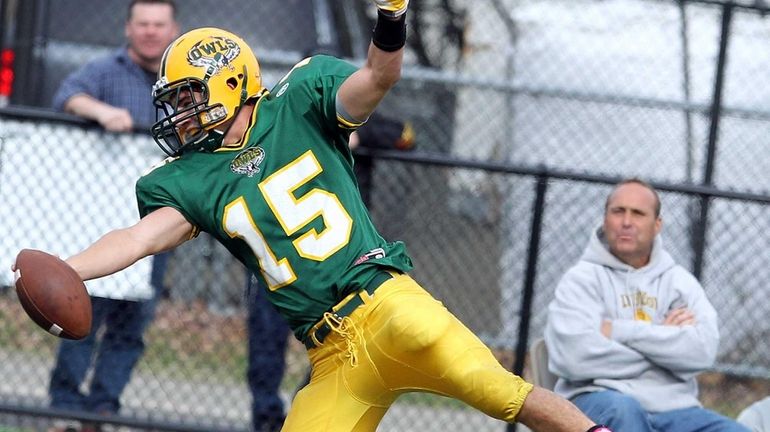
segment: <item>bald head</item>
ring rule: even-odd
[[[605,211],[608,209],[610,201],[617,190],[623,186],[631,184],[635,184],[642,187],[647,189],[651,194],[654,198],[654,213],[656,217],[660,217],[661,205],[659,196],[656,190],[648,183],[640,179],[636,178],[631,178],[623,180],[615,185],[613,189],[607,197],[605,204]]]

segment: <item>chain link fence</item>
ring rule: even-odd
[[[404,239],[417,266],[413,275],[496,350],[504,366],[514,368],[522,324],[529,324],[529,341],[542,335],[547,306],[559,277],[578,259],[593,228],[601,221],[604,199],[615,179],[637,175],[657,184],[662,192],[665,245],[679,263],[697,274],[720,315],[722,340],[716,370],[702,377],[702,399],[707,406],[732,416],[752,401],[769,393],[770,355],[764,342],[770,335],[766,295],[770,271],[770,197],[770,148],[765,138],[770,124],[765,70],[770,70],[766,9],[759,3],[686,2],[641,0],[428,0],[413,2],[405,77],[383,103],[381,112],[412,121],[418,134],[416,153],[375,152],[371,213],[386,239]],[[162,280],[162,294],[152,323],[145,335],[147,348],[122,398],[123,408],[116,422],[129,427],[172,430],[247,430],[250,422],[250,394],[246,384],[245,270],[205,235],[174,251]],[[27,114],[0,112],[0,268],[8,268],[19,248],[34,247],[69,256],[108,230],[136,219],[133,181],[163,154],[144,134],[115,135],[38,110]],[[179,2],[179,19],[184,28],[216,24],[241,34],[254,46],[269,86],[307,53],[327,50],[361,62],[369,36],[372,5],[363,0],[187,1]],[[120,45],[127,1],[57,0],[24,3],[30,25],[29,56],[21,55],[14,96],[17,104],[47,107],[58,82],[76,67]],[[38,329],[23,315],[11,287],[0,294],[0,406],[4,412],[49,416],[47,388],[57,341]],[[384,431],[502,431],[507,427],[460,404],[434,396],[412,395],[400,399],[379,427]],[[290,340],[281,395],[288,402],[308,371],[304,348]],[[149,260],[106,283],[149,288],[153,263]],[[541,231],[532,286],[527,288],[533,228]],[[533,219],[544,178],[546,186],[542,220]],[[0,272],[0,285],[12,285],[10,272]],[[532,289],[532,305],[522,310],[526,289]],[[713,191],[712,199],[697,193]]]

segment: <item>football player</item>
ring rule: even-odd
[[[534,386],[503,368],[480,340],[407,274],[413,266],[402,242],[386,243],[373,226],[354,181],[348,135],[363,123],[400,77],[406,34],[407,0],[375,0],[378,16],[366,62],[358,69],[336,58],[320,55],[302,60],[270,90],[263,88],[257,58],[240,37],[218,28],[200,28],[184,34],[169,46],[163,58],[153,98],[163,117],[153,126],[153,136],[170,158],[137,181],[136,193],[142,218],[136,225],[110,232],[68,261],[85,280],[117,272],[143,257],[170,249],[205,231],[214,236],[262,280],[269,299],[288,322],[297,338],[305,343],[312,367],[311,382],[296,395],[283,431],[373,431],[397,396],[410,391],[424,391],[457,398],[493,417],[509,422],[520,421],[536,431],[582,432],[601,429],[564,398]]]

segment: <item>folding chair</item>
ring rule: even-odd
[[[549,371],[548,366],[548,354],[546,345],[543,338],[539,338],[533,342],[529,350],[529,364],[528,373],[525,374],[528,381],[538,386],[553,391],[558,377]],[[531,430],[522,424],[517,424],[517,431],[526,432],[531,432]]]

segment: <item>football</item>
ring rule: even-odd
[[[15,288],[22,307],[30,318],[43,329],[56,336],[69,339],[82,339],[90,333],[92,320],[92,311],[90,297],[83,282],[74,269],[58,257],[38,250],[24,249],[17,255],[15,263]]]

